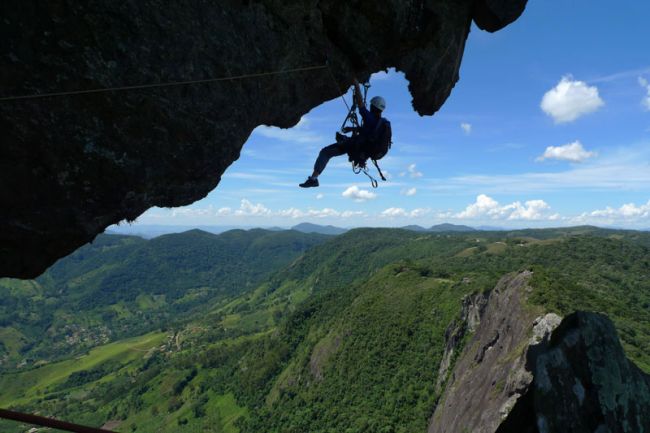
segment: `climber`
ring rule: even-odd
[[[345,133],[353,132],[353,136],[349,137],[342,134],[337,133],[337,142],[321,149],[315,163],[312,175],[308,177],[306,181],[298,185],[303,188],[318,187],[319,185],[318,177],[324,170],[331,157],[349,154],[351,162],[360,151],[362,155],[365,147],[373,146],[371,142],[378,129],[379,123],[382,118],[381,115],[386,106],[385,100],[380,96],[376,96],[371,99],[370,106],[370,111],[366,108],[361,93],[358,80],[354,78],[354,96],[355,102],[359,109],[363,121],[361,127],[346,127],[341,130]],[[388,121],[384,119],[383,124],[390,125]]]

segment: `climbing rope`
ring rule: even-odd
[[[330,76],[335,85],[337,90],[341,93],[341,98],[346,107],[347,110],[350,111],[350,107],[344,97],[345,94],[339,85],[333,73],[329,64],[329,61],[327,61],[326,64]]]
[[[378,182],[373,176],[369,174],[367,166],[366,168],[365,166],[362,170],[365,175],[370,179],[371,184],[373,188],[377,188],[378,186]]]
[[[35,415],[0,409],[0,418],[2,418],[19,422],[46,427],[76,433],[114,433],[114,432],[107,430],[84,426]]]
[[[37,94],[0,97],[0,102],[4,102],[20,100],[77,95],[102,93],[107,92],[135,90],[141,89],[162,88],[225,81],[231,81],[292,73],[296,72],[311,71],[329,68],[329,64],[320,65],[274,71],[239,75],[206,79],[147,84],[125,86],[79,90]]]

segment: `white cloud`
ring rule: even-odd
[[[643,77],[639,77],[638,80],[640,85],[645,89],[646,93],[646,94],[642,101],[642,105],[646,108],[645,109],[650,111],[650,84],[647,79]]]
[[[360,217],[364,217],[368,215],[364,212],[362,211],[345,211],[340,214],[340,216],[343,218]]]
[[[293,218],[293,219],[300,218],[304,216],[304,212],[296,208],[290,208],[282,210],[281,210],[277,212],[278,215],[282,217],[286,217]]]
[[[207,206],[209,207],[201,208],[182,207],[171,209],[171,217],[200,217],[210,215],[213,211],[212,206]]]
[[[405,189],[404,188],[401,192],[401,194],[408,196],[414,196],[417,192],[417,190],[414,186],[413,188]]]
[[[546,215],[546,211],[550,210],[550,206],[544,200],[531,200],[527,201],[523,204],[518,201],[502,206],[494,199],[484,194],[481,194],[477,197],[475,202],[467,206],[465,210],[455,215],[458,219],[472,219],[487,218],[497,220],[535,220],[550,219],[550,217],[557,218],[557,215]]]
[[[270,126],[262,125],[256,128],[253,132],[253,134],[258,134],[264,137],[285,141],[301,143],[315,143],[323,141],[323,137],[316,133],[310,130],[310,123],[307,117],[303,116],[300,120],[294,127],[287,129]]]
[[[607,225],[624,226],[631,227],[635,226],[639,228],[647,228],[650,223],[650,199],[647,203],[638,205],[631,203],[625,204],[617,208],[608,206],[603,209],[600,209],[589,212],[585,212],[575,217],[568,218],[571,224],[584,224]]]
[[[620,208],[616,209],[609,207],[609,206],[604,209],[592,211],[589,215],[594,217],[611,218],[623,218],[627,219],[650,218],[650,199],[647,203],[638,206],[633,203],[624,204]]]
[[[411,178],[419,178],[423,176],[423,174],[416,169],[416,164],[410,164],[408,167],[408,172]]]
[[[553,159],[574,162],[581,162],[596,155],[596,152],[586,151],[580,141],[574,141],[574,142],[560,146],[548,146],[543,154],[535,160],[542,161],[549,159]]]
[[[463,211],[456,216],[459,218],[475,218],[479,216],[486,215],[490,215],[493,211],[499,207],[498,202],[484,194],[479,195],[474,203],[470,205]]]
[[[368,200],[376,198],[377,194],[367,190],[360,189],[355,185],[346,189],[342,194],[343,197],[349,198],[354,200],[358,202],[362,202]]]
[[[472,125],[464,122],[465,123],[461,123],[460,126],[467,135],[468,135],[471,133],[472,129]]]
[[[316,199],[319,200],[323,198],[324,196],[324,194],[320,193],[319,192],[316,196]]]
[[[571,122],[584,115],[591,113],[595,111],[604,105],[604,101],[600,98],[597,87],[588,85],[582,81],[573,80],[571,76],[564,76],[554,88],[545,93],[542,99],[540,106],[544,112],[552,117],[556,123],[564,123]]]
[[[366,213],[362,211],[346,211],[340,212],[332,208],[312,209],[305,211],[295,208],[289,208],[275,212],[275,215],[281,217],[286,217],[294,219],[305,218],[305,219],[314,218],[342,218],[361,217],[366,216]]]
[[[525,205],[521,205],[519,201],[505,207],[513,212],[508,217],[509,220],[533,220],[550,219],[550,215],[545,217],[544,213],[551,208],[544,200],[531,200],[525,202]]]
[[[392,207],[386,209],[380,213],[380,217],[389,218],[400,218],[398,217],[407,218],[416,218],[421,217],[429,213],[430,211],[429,209],[419,208],[414,209],[409,212],[402,208]]]
[[[429,209],[421,208],[415,208],[417,209],[413,209],[409,214],[410,217],[416,218],[421,217],[429,213],[430,211]]]
[[[271,210],[267,208],[261,203],[254,204],[245,198],[241,200],[240,208],[234,212],[234,215],[239,216],[267,216],[271,214]]]
[[[390,207],[392,208],[388,208],[381,212],[381,216],[386,217],[392,218],[397,217],[405,217],[409,214],[402,208]]]
[[[325,209],[317,210],[313,210],[313,209],[306,212],[306,216],[309,217],[321,218],[334,217],[338,217],[342,214],[341,213],[331,208],[323,208]]]

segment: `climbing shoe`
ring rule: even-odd
[[[299,186],[303,188],[318,187],[319,185],[318,179],[310,176],[307,179],[304,183],[299,184]]]

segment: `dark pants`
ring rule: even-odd
[[[344,137],[336,143],[332,144],[321,149],[314,166],[314,170],[319,176],[323,171],[327,164],[332,157],[339,156],[348,153],[355,145],[355,140],[348,137]]]

